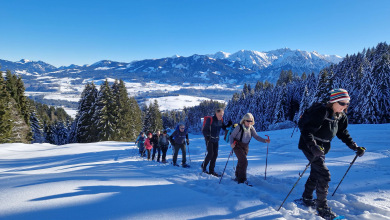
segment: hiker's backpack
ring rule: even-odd
[[[325,105],[322,103],[314,103],[313,105],[306,109],[300,117],[298,121],[298,127],[302,132],[302,130],[310,121],[310,114],[314,111],[319,109],[323,107]]]
[[[203,119],[203,123],[201,131],[202,131],[202,134],[207,120],[208,119],[210,119],[210,133],[211,131],[211,127],[213,120],[213,116],[205,116]],[[222,119],[222,124],[223,122],[223,117]]]
[[[230,142],[230,136],[233,131],[238,124],[233,124],[233,125],[228,127],[225,132],[224,140],[228,143]]]

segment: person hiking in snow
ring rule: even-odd
[[[152,147],[153,149],[152,136],[153,136],[151,132],[149,132],[147,137],[145,141],[145,148],[147,152],[147,159],[150,160],[151,153]]]
[[[154,160],[155,159],[156,151],[158,152],[157,158],[157,162],[160,162],[161,153],[161,149],[159,143],[160,132],[159,130],[155,133],[157,134],[154,134],[152,138],[153,148],[152,160]]]
[[[214,171],[216,160],[218,156],[219,140],[220,132],[221,128],[226,131],[226,127],[228,127],[232,125],[231,121],[225,126],[222,119],[224,114],[224,110],[221,108],[217,108],[213,117],[208,117],[205,122],[202,132],[204,136],[206,144],[207,152],[207,154],[201,166],[204,173],[207,173],[206,168],[210,162],[209,169],[208,175],[209,174],[216,176],[221,176]]]
[[[142,156],[140,157],[144,156],[144,145],[145,139],[144,132],[141,132],[139,136],[137,138],[135,143],[139,149],[139,154]]]
[[[162,135],[159,136],[159,143],[162,153],[162,163],[166,163],[166,154],[168,149],[169,143],[169,135],[168,135],[166,130],[164,130]]]
[[[232,148],[238,160],[235,175],[236,175],[236,179],[239,184],[242,183],[249,185],[247,181],[246,174],[248,163],[247,156],[249,149],[249,142],[253,136],[257,141],[264,143],[270,143],[270,140],[261,138],[257,133],[253,125],[255,124],[253,115],[251,113],[247,113],[243,117],[238,126],[236,126],[230,136],[230,143]]]
[[[322,217],[329,217],[333,218],[337,216],[329,207],[327,203],[327,198],[329,183],[331,179],[329,170],[325,164],[325,155],[329,152],[331,140],[336,136],[351,149],[357,152],[357,156],[364,156],[365,148],[358,146],[352,139],[347,129],[348,123],[348,119],[346,113],[349,105],[350,97],[347,91],[343,89],[334,89],[330,91],[330,99],[326,104],[316,103],[304,113],[298,123],[301,133],[298,147],[311,163],[311,171],[306,183],[302,198],[303,203],[308,206],[314,206],[316,203],[318,214]],[[313,199],[313,193],[316,189],[317,198],[316,202]]]
[[[186,142],[188,146],[189,145],[189,141],[188,134],[185,128],[185,125],[183,124],[179,124],[176,129],[169,138],[172,145],[173,145],[174,151],[173,160],[173,164],[174,166],[178,166],[176,162],[177,162],[178,153],[179,149],[182,151],[182,166],[184,167],[188,167],[188,165],[186,163]]]

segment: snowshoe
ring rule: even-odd
[[[172,163],[173,166],[175,166],[179,167],[179,165],[175,163]]]
[[[318,215],[327,220],[330,220],[337,219],[338,216],[332,211],[330,207],[317,207],[317,209]]]
[[[316,207],[316,200],[304,198],[302,198],[294,200],[294,204],[295,202],[298,206],[299,205],[306,207],[315,209]]]

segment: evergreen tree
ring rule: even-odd
[[[108,83],[107,78],[104,83],[101,85],[96,102],[95,113],[96,122],[95,123],[96,127],[96,131],[97,137],[99,141],[108,141],[113,140],[117,122],[117,118],[115,113],[118,109],[114,101],[112,90]]]
[[[94,123],[95,119],[95,107],[97,99],[98,92],[94,83],[86,84],[81,96],[81,98],[79,102],[78,113],[77,113],[73,128],[74,129],[71,136],[74,137],[72,142],[87,143],[97,141],[96,129],[97,125]]]
[[[12,121],[11,123],[10,116],[11,112],[9,107],[10,95],[7,90],[6,88],[6,84],[3,77],[3,74],[0,70],[0,143],[6,143],[10,141],[11,134],[13,126],[12,125]]]
[[[30,116],[30,121],[32,132],[32,139],[31,143],[42,143],[46,140],[44,140],[43,130],[41,127],[39,120],[36,115],[35,112],[32,112]]]

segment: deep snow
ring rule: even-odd
[[[267,145],[253,140],[250,145],[249,155],[248,176],[254,187],[239,185],[230,179],[234,177],[233,165],[238,161],[231,157],[221,185],[218,178],[200,173],[200,166],[205,154],[204,139],[200,136],[190,135],[191,168],[183,168],[144,160],[138,157],[134,143],[110,142],[56,146],[45,144],[0,144],[0,219],[321,219],[311,210],[298,208],[292,201],[301,196],[309,171],[307,171],[280,211],[276,211],[308,162],[297,148],[299,132],[290,138],[292,129],[258,132],[262,137],[267,133],[270,137],[267,178],[263,180]],[[331,150],[327,157],[327,163],[332,175],[329,192],[329,204],[337,214],[345,215],[349,219],[390,219],[390,139],[390,124],[382,125],[350,125],[349,129],[352,136],[358,144],[367,148],[366,154],[355,162],[334,197],[330,196],[347,169],[354,156],[353,152],[339,140],[333,140]],[[216,171],[222,172],[231,148],[221,139]],[[171,149],[167,159],[171,160]]]

